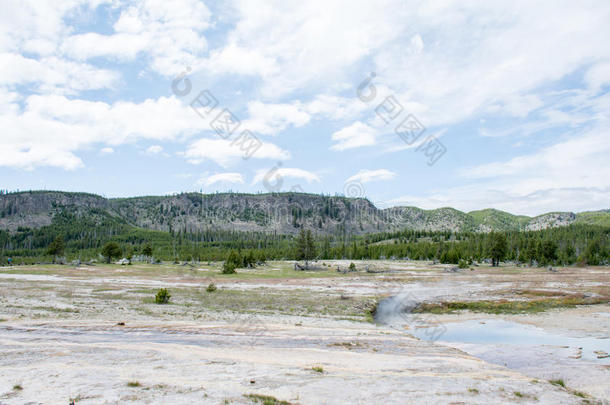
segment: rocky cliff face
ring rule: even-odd
[[[19,227],[36,228],[50,224],[54,215],[63,210],[83,216],[102,212],[130,225],[155,230],[192,232],[208,229],[272,232],[283,234],[295,234],[303,227],[311,228],[322,234],[341,233],[362,234],[406,229],[444,231],[536,230],[558,226],[565,226],[577,221],[577,215],[572,213],[552,213],[533,218],[518,216],[495,210],[485,210],[467,213],[450,208],[427,210],[411,207],[396,207],[381,210],[365,199],[355,199],[298,193],[244,194],[227,193],[215,194],[185,193],[180,195],[156,197],[139,197],[123,199],[107,199],[90,193],[46,192],[25,192],[0,195],[0,229],[15,230]],[[599,211],[596,216],[610,217],[610,213]]]
[[[562,212],[557,213],[551,213],[542,215],[534,218],[529,222],[527,226],[527,230],[535,231],[545,229],[551,227],[556,227],[567,226],[575,222],[577,218],[576,214],[572,213]]]
[[[0,195],[0,229],[5,229],[14,230],[20,227],[38,228],[50,224],[54,215],[58,209],[65,207],[77,213],[85,214],[92,208],[97,208],[107,210],[110,205],[108,200],[96,195],[81,193],[73,193],[49,191],[50,192],[29,192],[15,193],[4,195]]]

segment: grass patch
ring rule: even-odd
[[[558,379],[554,380],[550,380],[549,382],[553,385],[558,386],[565,388],[567,388],[566,387],[565,383],[563,379]]]
[[[208,293],[203,289],[175,289],[171,291],[177,298],[177,302],[184,303],[190,303],[193,308],[202,307],[208,311],[223,312],[230,308],[233,312],[249,314],[283,314],[297,316],[318,316],[349,319],[353,321],[362,321],[366,320],[364,315],[373,298],[358,296],[351,300],[341,300],[339,294],[320,293],[302,289],[287,291],[268,288],[259,288],[248,290],[242,290],[222,288],[212,293]]]
[[[312,367],[312,369],[313,371],[321,374],[325,372],[324,371],[323,367],[319,366],[316,366]]]
[[[458,302],[422,303],[413,311],[420,313],[426,312],[437,314],[444,314],[467,310],[473,312],[478,312],[498,314],[536,313],[558,308],[571,308],[580,305],[587,305],[606,304],[610,302],[608,297],[587,298],[580,296],[570,296],[572,297],[553,298],[525,301],[513,301],[505,300],[491,301],[487,300],[467,302]]]
[[[80,313],[80,310],[71,308],[61,308],[49,306],[35,306],[30,308],[33,310],[36,310],[52,312],[61,313]]]
[[[572,294],[560,291],[542,290],[521,290],[516,292],[516,294],[521,295],[531,296],[538,297],[564,297],[569,296],[575,294]]]
[[[253,403],[267,405],[292,405],[290,402],[286,401],[279,400],[274,397],[257,394],[246,394],[243,396],[249,399],[250,399]]]
[[[13,390],[16,391],[22,391],[23,389],[23,387],[19,384],[17,384],[13,386]]]
[[[339,343],[332,343],[327,345],[327,347],[340,347],[345,348],[350,350],[354,348],[359,348],[365,346],[358,342],[341,342]]]
[[[126,384],[128,387],[135,388],[140,387],[143,385],[140,382],[136,381],[131,381]]]
[[[515,390],[514,395],[519,398],[523,398],[524,396],[521,392],[517,391],[516,392]]]
[[[479,390],[475,388],[470,388],[469,387],[468,392],[475,394],[479,394]]]

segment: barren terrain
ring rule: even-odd
[[[188,265],[155,265],[37,266],[0,268],[0,404],[46,403],[176,403],[251,404],[269,397],[292,404],[464,404],[515,403],[558,404],[607,403],[610,398],[610,360],[602,357],[610,340],[610,269],[601,267],[544,269],[516,267],[494,269],[483,266],[457,271],[448,266],[419,262],[384,261],[356,262],[357,271],[344,273],[350,262],[326,261],[315,271],[295,271],[289,262],[274,262],[252,269],[239,269],[237,275],[220,275],[220,263]],[[396,313],[380,314],[377,303],[388,297],[399,297]],[[173,297],[168,305],[154,304],[154,293],[165,286]],[[516,335],[483,342],[482,337],[500,327]],[[538,302],[540,306],[530,308],[492,307],[494,303]],[[473,329],[474,340],[458,341],[456,327],[463,333],[464,324]],[[467,310],[452,311],[449,303],[466,303]],[[430,308],[404,312],[406,307],[427,303]],[[522,329],[529,338],[526,344],[520,341]],[[210,282],[216,285],[217,291],[206,291]]]

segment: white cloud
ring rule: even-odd
[[[109,1],[98,0],[61,0],[50,2],[43,2],[36,0],[18,0],[4,5],[0,18],[0,50],[19,52],[23,51],[36,53],[43,56],[52,54],[63,36],[67,35],[71,29],[64,23],[64,18],[69,15],[75,17],[80,13],[85,13],[94,9],[99,5]]]
[[[115,58],[121,61],[128,61],[132,60],[141,52],[145,50],[153,39],[153,36],[122,33],[111,35],[104,35],[90,32],[69,37],[65,40],[62,46],[63,51],[73,58],[80,60],[84,60],[95,57],[110,57]]]
[[[114,149],[109,147],[104,147],[106,148],[102,148],[100,151],[101,154],[112,154],[114,153]]]
[[[362,2],[355,4],[351,1],[310,1],[297,4],[278,1],[259,3],[241,0],[234,3],[238,19],[234,30],[229,33],[226,45],[212,52],[207,65],[213,70],[216,65],[221,73],[227,71],[240,74],[257,75],[264,79],[262,90],[263,94],[272,97],[279,97],[300,89],[328,89],[328,83],[336,84],[345,81],[348,68],[389,40],[398,36],[405,28],[403,21],[406,8],[396,1]]]
[[[244,128],[257,133],[269,135],[274,135],[290,126],[296,127],[300,127],[310,122],[310,115],[304,111],[300,103],[296,102],[292,104],[266,104],[259,101],[253,101],[248,104],[249,119],[243,123]]]
[[[587,71],[585,75],[585,80],[589,85],[591,87],[597,89],[602,86],[610,84],[610,61],[606,61],[595,64]]]
[[[230,140],[205,138],[202,138],[189,145],[184,155],[191,164],[198,164],[208,160],[213,161],[221,166],[226,167],[245,156],[245,152],[236,144],[232,144]],[[257,159],[267,159],[284,160],[290,158],[290,153],[282,149],[273,143],[263,142],[261,146],[251,157]]]
[[[358,121],[332,134],[332,140],[338,142],[331,146],[331,149],[340,151],[353,148],[365,146],[371,146],[376,144],[376,130],[364,123]]]
[[[305,110],[310,114],[319,117],[328,117],[336,120],[347,119],[353,119],[357,117],[365,111],[371,111],[371,106],[363,102],[359,99],[355,97],[344,97],[325,94],[319,94],[311,101],[305,105]]]
[[[610,168],[607,163],[607,158],[610,154],[610,134],[606,127],[598,127],[582,135],[569,137],[557,143],[530,154],[516,157],[508,160],[472,167],[461,171],[461,175],[470,182],[459,186],[430,191],[422,196],[403,196],[390,202],[400,205],[406,204],[419,206],[425,208],[435,208],[450,206],[467,211],[491,207],[518,214],[535,215],[550,211],[579,211],[592,210],[610,206]]]
[[[54,92],[58,90],[69,93],[85,90],[109,88],[115,87],[119,80],[119,75],[115,72],[105,69],[100,69],[88,64],[68,61],[54,57],[43,58],[39,60],[29,58],[13,53],[0,53],[0,69],[3,73],[0,77],[0,85],[14,86],[18,85],[37,84],[40,90]]]
[[[276,167],[271,169],[262,169],[257,171],[253,180],[252,185],[259,183],[266,179],[270,181],[276,182],[280,179],[287,178],[303,179],[309,183],[314,182],[320,182],[319,176],[314,173],[298,168],[280,168]]]
[[[352,90],[371,70],[378,72],[376,83],[387,85],[407,109],[418,116],[426,126],[448,125],[488,112],[492,106],[509,116],[524,117],[545,102],[537,94],[538,89],[592,63],[610,60],[610,49],[604,41],[610,34],[610,4],[602,3],[584,6],[577,2],[563,2],[559,5],[545,1],[523,7],[522,2],[498,3],[431,2],[388,0],[381,3],[337,1],[331,4],[320,0],[294,5],[279,1],[260,4],[244,1],[236,1],[237,21],[224,46],[213,50],[205,66],[213,72],[257,75],[262,81],[261,90],[264,97],[275,99],[300,92],[335,97],[339,91]],[[601,73],[591,72],[591,80],[596,81]],[[541,23],[540,15],[546,15]]]
[[[228,172],[226,173],[217,173],[210,176],[204,176],[196,183],[207,186],[205,187],[210,186],[216,183],[225,183],[240,184],[244,184],[243,176],[239,173],[233,172]]]
[[[392,180],[397,174],[387,169],[379,169],[377,170],[361,170],[357,173],[346,180],[346,183],[350,182],[354,182],[367,183],[373,181]]]
[[[574,136],[534,153],[513,158],[507,161],[490,163],[461,170],[463,177],[478,179],[495,179],[499,182],[506,181],[505,178],[518,180],[512,186],[516,192],[531,193],[539,189],[550,189],[566,187],[610,187],[610,168],[607,164],[607,158],[610,154],[610,132],[605,128],[600,127],[582,135]]]
[[[103,35],[92,33],[77,34],[66,39],[61,50],[71,57],[82,60],[94,57],[110,57],[119,59],[132,60],[138,55],[143,54],[150,58],[150,68],[163,75],[169,76],[177,74],[187,66],[195,65],[207,48],[207,42],[202,32],[209,27],[211,14],[203,2],[195,0],[179,0],[170,2],[159,0],[144,0],[123,9],[119,18],[113,26],[115,34]]]
[[[74,99],[56,95],[35,95],[27,98],[23,109],[14,103],[10,109],[0,116],[0,127],[4,128],[0,143],[0,166],[32,169],[38,166],[53,166],[71,169],[83,166],[82,160],[75,153],[88,148],[95,144],[117,145],[142,139],[157,140],[175,140],[181,137],[187,137],[207,128],[207,123],[198,118],[189,107],[185,107],[174,97],[144,100],[142,103],[118,102],[111,104]]]
[[[152,155],[158,154],[162,152],[163,150],[163,148],[159,145],[152,145],[146,149],[146,153]]]

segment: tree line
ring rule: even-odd
[[[501,261],[509,261],[539,265],[556,264],[569,265],[579,263],[597,265],[610,263],[610,228],[593,225],[573,225],[537,231],[514,231],[489,233],[407,230],[356,236],[344,233],[339,235],[316,235],[313,229],[303,229],[295,236],[271,233],[230,231],[211,228],[193,233],[154,231],[133,227],[101,212],[84,217],[65,212],[56,214],[51,224],[37,229],[19,228],[13,232],[0,229],[0,263],[6,263],[9,257],[16,263],[52,262],[56,257],[66,256],[68,260],[80,259],[84,261],[92,259],[108,260],[116,258],[144,256],[166,261],[225,261],[233,251],[241,258],[250,256],[254,262],[268,260],[302,260],[306,262],[317,259],[397,259],[430,260],[456,264],[487,260],[494,265]],[[244,265],[243,261],[238,265],[238,259],[234,259],[237,268]]]

